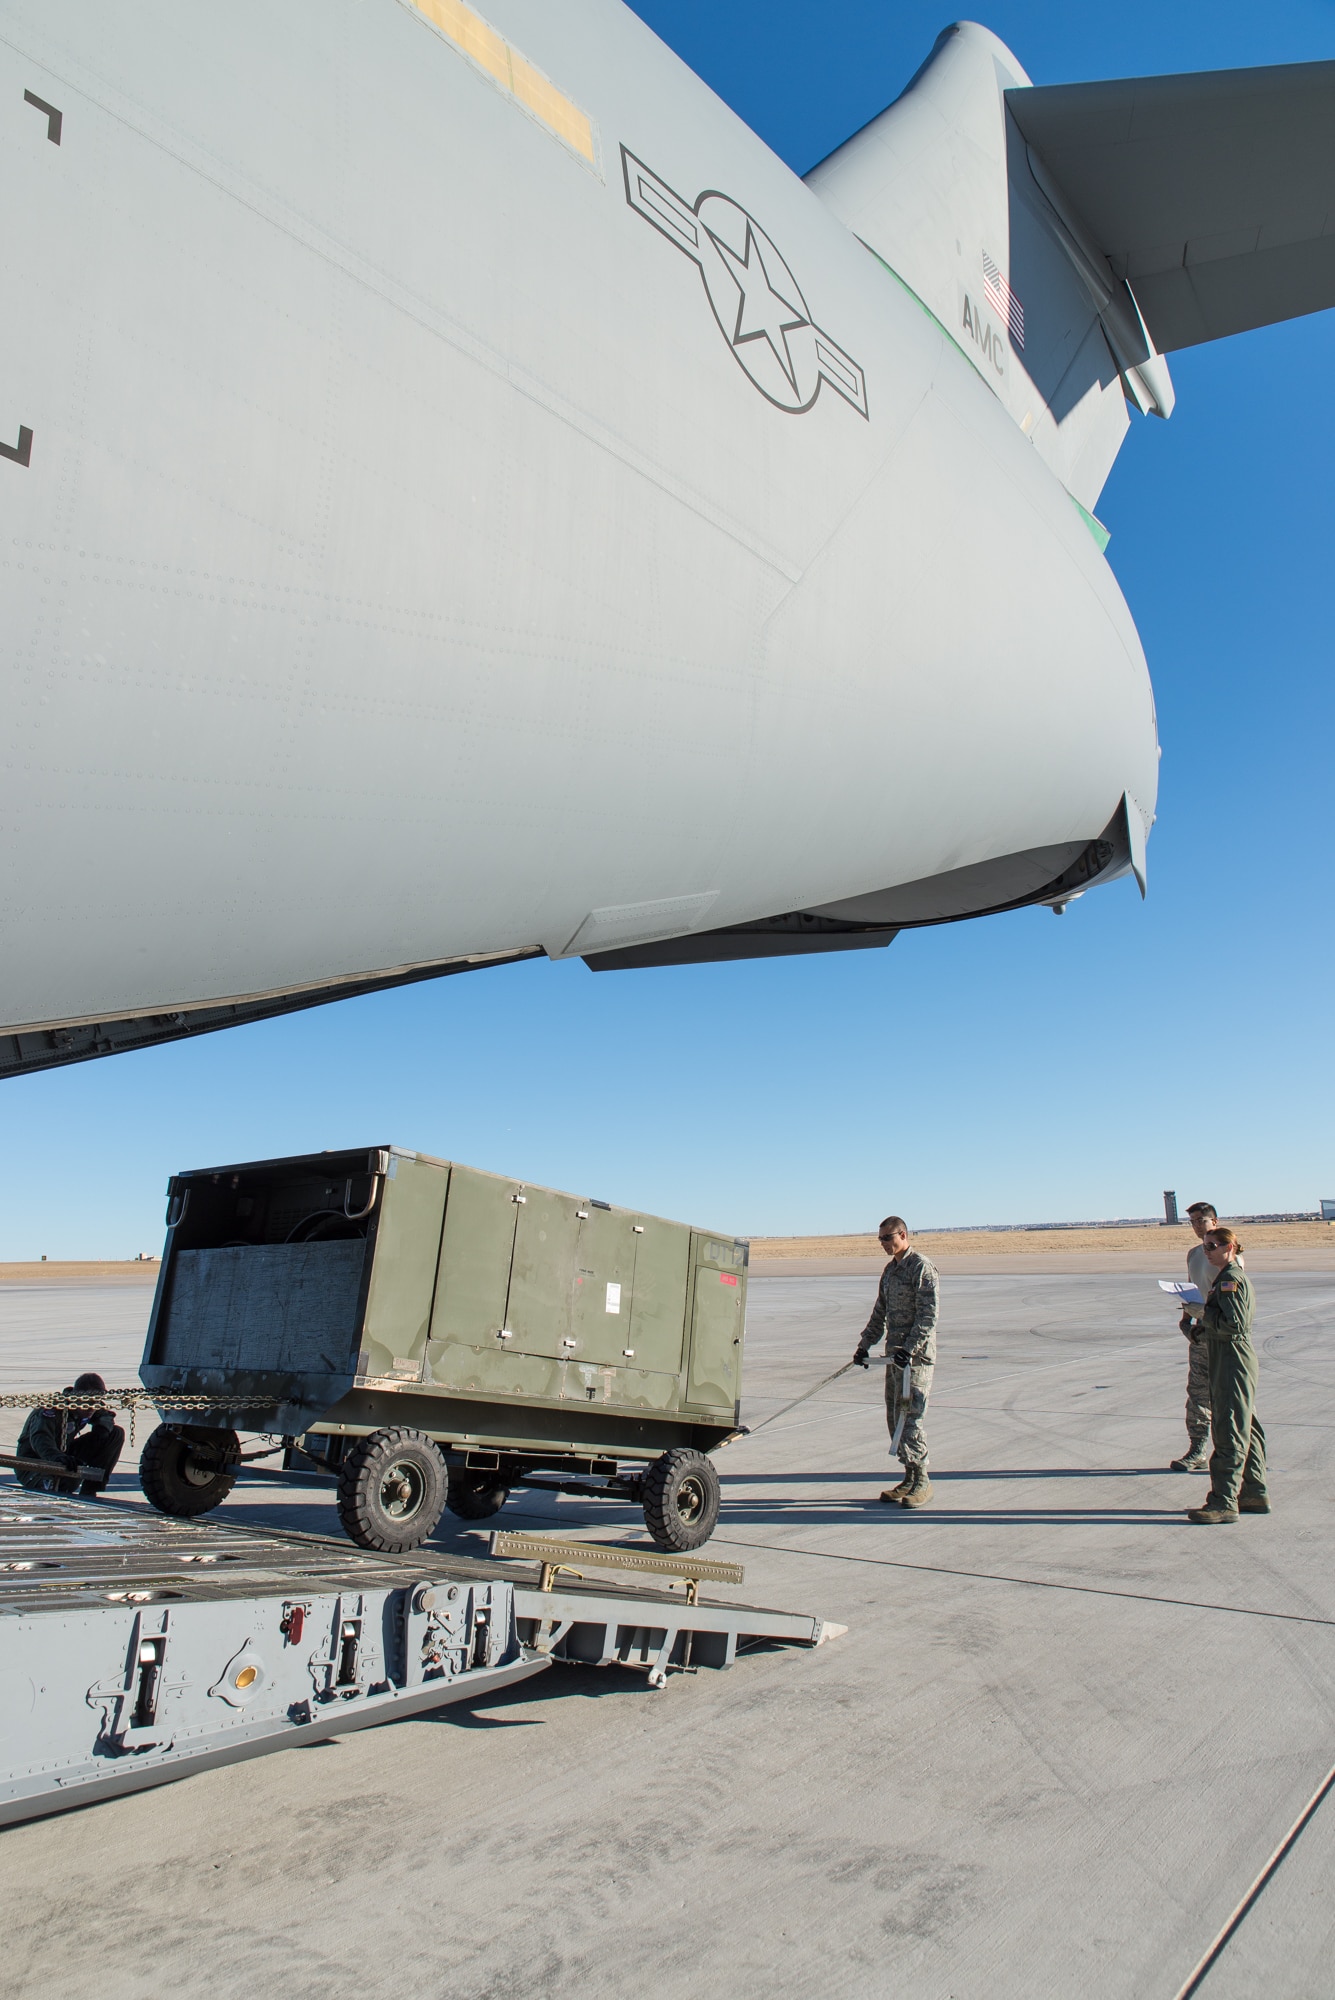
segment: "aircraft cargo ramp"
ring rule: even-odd
[[[735,1564],[574,1543],[560,1537],[497,1535],[493,1541],[530,1561],[480,1562],[423,1548],[409,1556],[372,1556],[324,1538],[170,1519],[131,1505],[46,1496],[5,1482],[0,1494],[0,1826],[159,1785],[195,1772],[483,1696],[563,1661],[637,1668],[660,1688],[673,1668],[730,1667],[739,1647],[763,1641],[813,1646],[843,1630],[810,1617],[698,1599],[701,1580],[742,1581]],[[664,1570],[686,1589],[590,1582],[583,1571],[596,1567]]]

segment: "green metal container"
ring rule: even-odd
[[[166,1412],[195,1429],[287,1435],[336,1469],[344,1456],[336,1441],[403,1427],[436,1442],[456,1473],[493,1474],[501,1488],[539,1470],[615,1476],[670,1451],[705,1453],[738,1430],[748,1246],[734,1238],[389,1147],[205,1169],[175,1176],[170,1185],[167,1241],[140,1375]]]

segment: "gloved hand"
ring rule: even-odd
[[[853,1359],[854,1364],[865,1369],[869,1368],[869,1359],[866,1351],[859,1347],[855,1352]]]
[[[893,1362],[896,1367],[902,1369],[907,1366],[911,1365],[911,1354],[905,1347],[899,1347],[894,1350],[892,1357]]]
[[[1194,1338],[1197,1330],[1196,1321],[1190,1313],[1184,1310],[1179,1322],[1180,1331],[1190,1339]]]

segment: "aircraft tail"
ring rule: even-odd
[[[1009,50],[986,29],[966,22],[947,29],[899,99],[807,175],[807,183],[914,293],[962,348],[1084,510],[1092,510],[1127,428],[1126,406],[1167,417],[1174,394],[1162,352],[1335,305],[1335,62],[1035,88]]]

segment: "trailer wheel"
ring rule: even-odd
[[[210,1511],[225,1499],[234,1486],[241,1445],[235,1431],[163,1423],[152,1432],[142,1450],[139,1472],[141,1490],[152,1505],[166,1515],[190,1519]]]
[[[450,1512],[461,1519],[473,1521],[487,1519],[499,1512],[509,1497],[510,1487],[497,1483],[497,1475],[493,1472],[470,1471],[464,1468],[451,1468],[449,1474],[449,1490],[447,1504]]]
[[[441,1517],[446,1501],[447,1477],[444,1459],[431,1439],[415,1429],[396,1427],[383,1429],[355,1441],[345,1452],[339,1470],[337,1506],[341,1524],[351,1540],[361,1547],[381,1552],[401,1552],[417,1547],[429,1537]]]
[[[667,1550],[686,1552],[700,1547],[708,1540],[717,1523],[721,1497],[720,1481],[710,1458],[693,1449],[678,1447],[667,1452],[649,1466],[643,1478],[642,1501],[646,1525],[654,1542]]]

